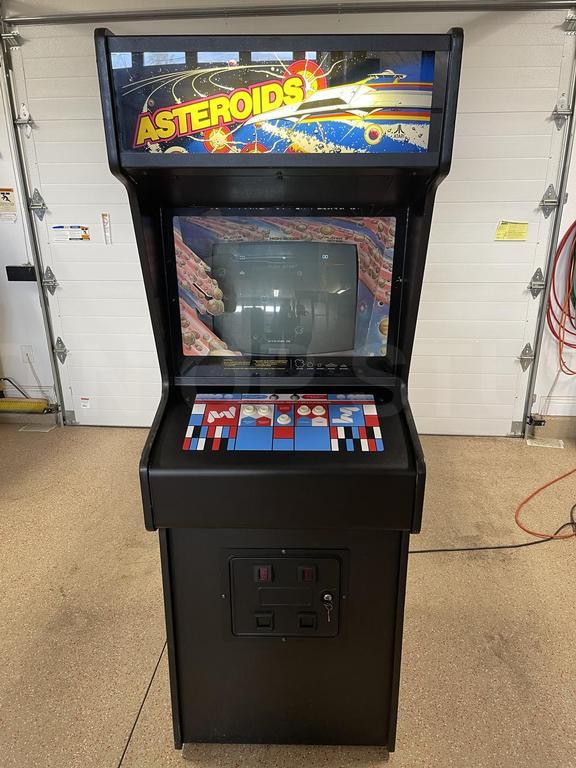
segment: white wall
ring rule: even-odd
[[[8,282],[5,265],[19,265],[32,260],[27,243],[23,219],[22,202],[18,196],[16,222],[0,220],[0,375],[12,378],[33,396],[43,392],[52,399],[54,395],[53,380],[46,337],[40,307],[37,284],[33,282]],[[16,188],[16,183],[8,131],[7,114],[0,90],[0,187]],[[41,384],[39,388],[29,364],[23,360],[21,346],[31,347],[33,364]],[[8,387],[7,393],[11,395],[15,392]]]
[[[543,217],[537,206],[548,184],[557,181],[561,136],[550,117],[560,91],[567,86],[575,42],[561,29],[565,11],[540,12],[391,14],[110,23],[116,34],[348,33],[443,32],[458,24],[465,28],[464,57],[452,173],[440,187],[434,219],[410,382],[410,396],[419,429],[428,433],[508,434],[512,422],[521,419],[527,375],[516,359],[527,340],[533,342],[538,303],[532,300],[526,287],[537,265],[543,268],[551,220]],[[157,367],[125,191],[107,170],[94,58],[91,24],[22,27],[23,45],[15,57],[22,99],[27,102],[36,126],[26,148],[30,174],[50,207],[45,223],[38,228],[45,263],[53,266],[61,286],[51,304],[55,326],[72,352],[62,370],[67,406],[83,424],[148,425],[160,392]],[[51,241],[50,225],[73,222],[91,225],[94,240],[86,244],[58,244]],[[494,243],[494,232],[500,218],[529,221],[528,241],[519,243]],[[8,4],[8,11],[67,12],[72,4],[61,0]],[[105,246],[99,224],[101,211],[111,212],[113,245]],[[150,0],[130,0],[122,8],[155,4]],[[90,409],[80,410],[85,397],[90,399]]]

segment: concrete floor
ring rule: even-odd
[[[0,588],[0,659],[0,765],[4,768],[146,768],[187,765],[172,746],[166,659],[164,653],[132,735],[130,735],[165,640],[156,536],[143,530],[136,465],[146,434],[144,430],[75,428],[40,434],[18,432],[14,425],[0,425]],[[576,674],[574,660],[576,557],[574,540],[509,551],[412,555],[410,562],[397,750],[389,764],[398,768],[568,768],[576,765]],[[516,440],[430,437],[423,439],[429,471],[423,533],[412,541],[413,548],[485,544],[526,540],[513,523],[513,507],[532,487],[576,465],[576,445],[563,450],[531,448]],[[373,768],[380,765],[378,751],[367,749],[264,747],[205,747],[191,751],[198,768],[242,767]],[[570,505],[576,501],[576,480],[571,478],[552,489],[527,511],[526,519],[550,531],[566,520]]]

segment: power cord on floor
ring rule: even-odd
[[[468,547],[450,548],[425,549],[421,550],[409,550],[409,554],[420,554],[450,552],[481,551],[504,549],[515,549],[543,544],[551,541],[558,540],[557,536],[560,532],[570,526],[575,534],[576,532],[576,522],[571,521],[564,524],[551,536],[545,539],[541,539],[534,541],[512,544],[493,545]],[[573,511],[576,507],[576,505],[572,509]]]
[[[570,519],[552,534],[548,534],[533,530],[524,525],[520,519],[520,512],[528,502],[547,488],[564,479],[576,473],[576,467],[540,486],[523,499],[515,509],[515,521],[522,530],[537,538],[539,540],[520,543],[466,547],[442,548],[415,550],[409,550],[409,554],[422,554],[452,552],[485,551],[507,549],[517,549],[549,542],[555,540],[564,540],[576,537],[576,503],[572,507],[569,514]],[[571,529],[569,533],[561,533],[567,528]]]
[[[151,688],[162,659],[165,650],[167,645],[167,640],[165,640],[153,670],[143,697],[133,723],[117,766],[117,768],[121,768],[132,738]]]

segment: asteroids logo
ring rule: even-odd
[[[141,147],[149,143],[169,141],[177,137],[188,136],[196,132],[236,123],[242,123],[256,116],[302,101],[305,95],[305,85],[301,75],[295,75],[280,81],[273,80],[242,88],[237,89],[229,93],[178,104],[169,108],[160,108],[153,113],[147,112],[139,114],[134,141],[134,147]]]

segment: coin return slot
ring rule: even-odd
[[[255,618],[256,628],[259,631],[272,631],[274,627],[274,616],[272,612],[267,613],[263,613],[255,614]]]
[[[317,626],[317,618],[316,614],[311,612],[301,613],[298,616],[298,628],[305,630],[316,630]]]

